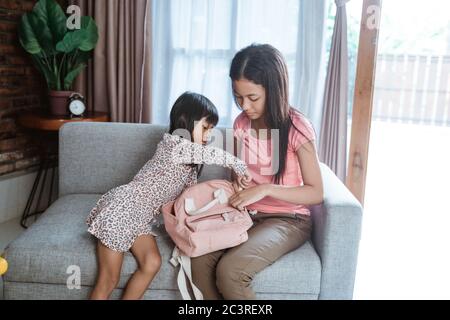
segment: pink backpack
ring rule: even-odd
[[[247,211],[240,211],[228,204],[228,198],[235,193],[231,182],[224,180],[210,180],[193,186],[185,190],[177,199],[166,204],[161,209],[163,216],[166,230],[176,245],[172,257],[171,262],[174,266],[181,265],[180,272],[178,276],[178,284],[184,299],[190,299],[187,289],[185,275],[189,278],[196,299],[202,299],[201,292],[192,284],[190,261],[189,257],[196,257],[216,251],[236,246],[248,240],[247,230],[254,224]]]
[[[224,180],[212,180],[197,184],[187,189],[174,201],[168,203],[162,207],[162,211],[166,230],[179,249],[186,255],[190,257],[197,257],[212,252],[236,246],[244,242],[248,239],[247,230],[251,227],[253,223],[249,215],[246,211],[240,211],[228,204],[228,198],[234,194],[234,190],[231,182]]]

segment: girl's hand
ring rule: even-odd
[[[238,184],[236,180],[232,182],[232,185],[235,193],[237,193],[243,190]]]
[[[244,176],[237,177],[236,179],[237,189],[235,187],[235,190],[240,191],[244,189],[246,189],[250,187],[250,182],[252,181],[252,177],[249,171],[247,169],[246,172],[245,171]]]
[[[258,185],[236,193],[229,198],[229,204],[235,208],[242,211],[245,207],[258,201],[262,199],[268,195],[268,185]]]

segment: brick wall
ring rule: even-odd
[[[17,118],[21,113],[31,110],[42,109],[46,107],[46,94],[47,88],[45,80],[33,65],[31,59],[21,46],[17,37],[18,24],[23,13],[31,11],[36,1],[32,0],[0,0],[0,176],[9,173],[29,168],[37,165],[39,161],[38,154],[38,143],[35,134],[17,125]],[[57,1],[65,8],[66,1]]]

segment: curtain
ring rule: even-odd
[[[220,120],[219,125],[230,127],[240,111],[234,104],[231,92],[231,85],[228,75],[232,57],[241,49],[253,43],[269,43],[281,51],[286,58],[290,76],[290,103],[312,120],[316,119],[316,130],[321,126],[317,117],[321,112],[322,105],[316,101],[322,101],[324,75],[322,81],[322,92],[320,70],[325,68],[323,52],[324,48],[325,12],[327,0],[284,0],[281,6],[278,1],[268,0],[153,0],[152,20],[153,26],[153,123],[167,124],[171,107],[178,96],[185,91],[193,91],[207,95],[219,109]]]
[[[75,89],[87,97],[88,109],[92,111],[102,111],[110,113],[110,120],[114,122],[143,123],[151,123],[151,79],[152,75],[151,68],[152,41],[151,28],[151,0],[69,0],[70,4],[74,4],[80,6],[83,15],[92,16],[98,25],[99,33],[99,41],[94,52],[94,56],[87,69],[77,80]]]
[[[322,113],[322,105],[326,72],[326,27],[327,10],[328,6],[327,1],[300,1],[299,22],[297,41],[297,53],[294,85],[291,89],[294,95],[293,105],[298,106],[298,109],[309,118],[317,132],[317,140],[320,140],[320,128]]]
[[[328,165],[344,183],[346,178],[347,153],[347,116],[348,94],[348,63],[347,30],[346,3],[350,0],[335,0],[337,8],[327,73],[323,103],[323,114],[321,124],[321,137],[319,147],[319,156],[321,161]]]

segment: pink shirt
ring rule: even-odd
[[[236,119],[234,123],[234,135],[239,141],[237,146],[241,145],[241,150],[239,157],[247,163],[249,171],[253,177],[252,186],[262,184],[269,184],[273,183],[272,157],[272,148],[279,148],[275,144],[273,147],[271,141],[277,138],[273,133],[270,140],[264,140],[264,137],[259,136],[259,139],[250,133],[251,125],[251,121],[243,111]],[[292,127],[289,133],[288,140],[288,147],[286,165],[285,171],[279,185],[290,186],[299,186],[303,185],[303,181],[297,154],[297,152],[302,145],[310,141],[315,140],[315,133],[311,124],[304,116],[294,109],[291,109],[290,115],[294,124],[301,132]],[[307,206],[299,205],[269,197],[265,197],[259,201],[247,207],[250,210],[255,210],[266,213],[297,213],[307,215],[311,215]]]

